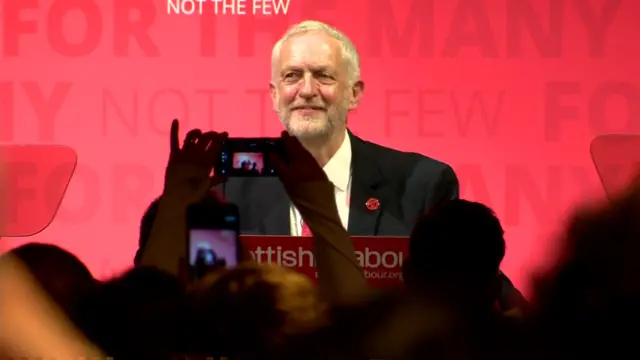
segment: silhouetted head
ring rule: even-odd
[[[51,298],[74,322],[86,299],[96,290],[97,282],[83,262],[71,253],[55,245],[39,243],[31,243],[12,249],[11,253],[24,263],[36,280],[40,283],[44,290]]]
[[[153,268],[140,267],[129,271],[122,276],[104,283],[88,304],[86,315],[83,320],[88,337],[109,355],[117,359],[167,359],[176,354],[182,352],[182,336],[185,331],[186,290],[180,280],[169,274]]]
[[[640,299],[640,223],[637,218],[640,213],[640,183],[636,183],[609,203],[580,209],[569,222],[558,253],[559,258],[550,272],[536,282],[534,299],[538,312],[537,317],[542,320],[541,334],[551,348],[547,357],[579,358],[613,349],[633,357],[638,354],[637,339],[629,329],[637,326],[640,321],[640,309],[637,305]]]
[[[270,265],[244,264],[233,269],[203,279],[194,290],[195,333],[198,337],[197,343],[201,345],[199,351],[200,355],[238,356],[264,353],[273,346],[284,343],[291,337],[312,331],[323,321],[326,309],[323,302],[319,300],[316,286],[305,276],[293,270]]]
[[[405,280],[409,286],[416,288],[429,288],[436,287],[447,292],[462,294],[484,294],[489,297],[488,291],[497,293],[499,268],[505,254],[504,231],[499,220],[491,209],[480,203],[463,200],[450,200],[436,207],[419,219],[411,235],[409,250],[409,259],[403,264]]]

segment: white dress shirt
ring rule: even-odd
[[[351,172],[352,150],[349,135],[346,133],[343,143],[334,155],[323,168],[329,180],[334,184],[335,196],[338,212],[342,223],[345,229],[348,229],[349,209],[349,202],[351,187]],[[291,236],[302,236],[302,218],[297,209],[292,205],[290,211],[290,230]]]

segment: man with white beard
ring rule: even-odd
[[[364,90],[364,83],[360,76],[360,59],[355,46],[342,32],[326,24],[316,21],[305,21],[291,27],[275,45],[272,50],[270,89],[273,108],[287,132],[296,137],[322,168],[335,187],[334,192],[338,213],[343,226],[351,236],[409,236],[419,217],[441,202],[459,197],[459,182],[453,169],[447,164],[421,154],[398,151],[362,139],[353,134],[347,127],[348,113],[358,107]],[[277,177],[238,177],[228,179],[222,187],[226,200],[239,205],[242,235],[310,236],[309,230]],[[504,311],[517,305],[508,299],[523,299],[520,294],[502,273],[504,301],[501,301]]]
[[[338,29],[317,21],[305,21],[291,27],[272,49],[270,92],[274,110],[288,133],[298,138],[302,144],[314,157],[335,187],[335,199],[342,224],[352,236],[409,236],[418,218],[440,202],[459,197],[459,182],[453,169],[447,164],[421,154],[398,151],[363,140],[347,129],[348,113],[358,107],[364,90],[364,83],[360,76],[360,59],[354,44]],[[225,197],[240,206],[242,231],[246,234],[303,236],[309,233],[300,215],[288,198],[277,178],[229,179],[225,186]],[[518,306],[523,298],[506,276],[502,274],[503,282],[503,311]]]

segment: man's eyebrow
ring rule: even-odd
[[[315,72],[332,72],[333,70],[331,66],[327,65],[321,65],[313,67],[312,66],[312,70]]]
[[[310,67],[310,70],[314,72],[321,72],[319,71],[329,72],[333,71],[331,66],[327,65],[317,65],[319,66],[314,66]],[[291,71],[302,71],[302,67],[294,65],[288,65],[284,66],[281,72],[282,74]]]
[[[299,66],[289,65],[285,65],[282,69],[281,73],[283,73],[294,70],[300,70],[300,68]]]

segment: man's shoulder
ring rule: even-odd
[[[380,165],[386,170],[397,171],[403,169],[417,170],[438,173],[442,171],[453,171],[452,167],[448,164],[444,162],[428,156],[419,153],[402,151],[388,147],[366,140],[358,139],[371,157],[377,159]]]

